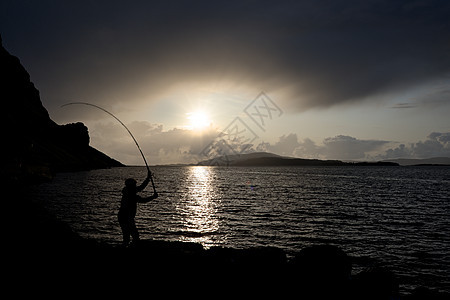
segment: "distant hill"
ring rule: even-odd
[[[398,159],[384,160],[387,162],[395,162],[403,166],[424,165],[443,165],[450,166],[450,158],[448,157],[434,157],[436,158],[420,159]]]
[[[265,152],[254,152],[256,153],[242,154],[238,155],[222,156],[200,162],[196,165],[209,166],[219,165],[234,166],[398,166],[398,164],[394,162],[357,162],[355,163],[345,162],[338,160],[329,160],[307,159],[287,157]]]
[[[230,165],[232,162],[233,164],[250,159],[271,158],[275,157],[276,158],[282,158],[280,157],[282,156],[271,153],[263,152],[252,152],[254,153],[242,154],[231,155],[223,156],[219,156],[212,159],[204,160],[205,161],[200,161],[197,165],[211,166],[212,165]]]
[[[0,35],[0,89],[2,110],[0,120],[0,124],[2,128],[2,145],[3,161],[0,175],[3,183],[17,183],[42,181],[52,177],[53,172],[83,170],[121,166],[122,164],[90,146],[89,145],[90,138],[87,127],[81,123],[59,125],[50,119],[48,112],[41,103],[39,92],[30,79],[30,75],[21,64],[18,58],[10,54],[3,46]]]

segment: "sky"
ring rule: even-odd
[[[126,164],[143,164],[140,154],[126,130],[110,116],[94,108],[82,105],[60,106],[70,102],[88,102],[103,107],[121,119],[134,134],[150,164],[193,163],[221,154],[236,154],[257,151],[265,151],[293,157],[350,160],[378,160],[400,158],[450,157],[450,12],[450,2],[445,0],[409,1],[330,1],[42,1],[0,0],[0,31],[5,49],[20,59],[40,93],[42,102],[49,112],[51,118],[59,124],[82,122],[90,129],[91,145]]]

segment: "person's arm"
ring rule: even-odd
[[[138,195],[138,201],[136,202],[141,203],[146,203],[154,199],[158,198],[158,193],[155,191],[153,195],[148,197],[139,197]]]
[[[152,174],[149,168],[147,166],[147,170],[148,172],[147,177],[144,181],[140,186],[136,188],[136,191],[139,192],[145,189],[145,188],[148,184],[151,178]]]
[[[145,188],[148,184],[150,180],[150,178],[148,175],[147,177],[141,185],[136,188],[136,192],[139,192],[145,189]]]

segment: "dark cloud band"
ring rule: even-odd
[[[449,44],[448,40],[450,5],[448,1],[349,1],[215,2],[207,1],[143,2],[126,5],[118,1],[97,2],[87,5],[81,1],[62,5],[43,2],[27,6],[12,3],[2,11],[2,24],[4,39],[23,52],[18,54],[26,59],[37,58],[40,62],[33,67],[32,74],[41,90],[45,91],[45,104],[58,106],[64,100],[96,99],[100,105],[108,102],[154,100],[172,91],[175,85],[186,83],[202,85],[206,82],[225,81],[271,92],[284,91],[278,98],[288,107],[299,111],[315,107],[327,107],[343,103],[357,102],[441,78],[450,72]],[[24,43],[34,47],[24,47]]]

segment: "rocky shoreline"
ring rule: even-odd
[[[194,295],[197,289],[228,296],[245,293],[253,298],[266,298],[271,295],[280,299],[296,297],[306,299],[448,299],[448,294],[438,293],[425,288],[419,288],[409,295],[400,295],[398,289],[399,284],[395,274],[384,268],[367,269],[355,275],[351,274],[352,258],[339,248],[328,245],[317,245],[302,249],[293,259],[288,259],[283,250],[271,247],[263,247],[244,249],[217,247],[206,249],[196,243],[143,240],[132,246],[127,248],[82,238],[66,224],[58,220],[39,205],[22,197],[10,203],[9,210],[18,212],[21,220],[8,220],[16,224],[7,234],[8,240],[6,257],[14,262],[6,270],[13,278],[20,277],[20,283],[32,284],[43,290],[50,283],[48,292],[53,290],[51,286],[63,286],[70,289],[84,284],[101,281],[109,287],[102,286],[102,291],[109,293],[115,291],[114,287],[143,286],[161,291],[169,289],[171,292]],[[96,290],[100,287],[94,284],[91,288]]]

